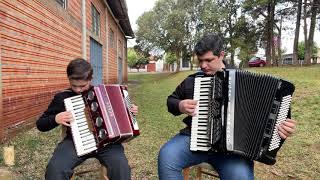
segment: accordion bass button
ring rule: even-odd
[[[99,106],[97,102],[92,102],[91,105],[91,110],[95,112],[95,110],[96,112]]]
[[[97,117],[95,123],[97,127],[101,127],[102,125],[103,119],[101,117]]]
[[[105,139],[107,134],[106,131],[107,130],[102,129],[100,130],[99,131],[99,138],[101,139]]]
[[[94,100],[95,94],[93,91],[89,91],[88,96],[87,94],[87,99],[91,101]]]

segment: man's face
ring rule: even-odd
[[[70,86],[73,91],[78,94],[82,94],[80,93],[83,92],[89,89],[90,87],[90,85],[91,81],[89,80],[79,80],[69,79]]]
[[[202,55],[198,55],[198,60],[199,66],[204,73],[207,74],[214,74],[218,71],[221,71],[225,66],[223,63],[224,53],[223,51],[221,52],[219,57],[215,55],[213,55],[212,51],[209,51]]]

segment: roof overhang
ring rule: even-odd
[[[128,15],[128,11],[127,6],[125,0],[106,0],[107,4],[110,8],[113,14],[118,21],[119,24],[123,30],[123,31],[125,35],[128,39],[133,38],[134,38],[134,33],[131,27],[130,21]]]

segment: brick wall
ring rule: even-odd
[[[109,63],[107,69],[108,67],[108,72],[107,77],[109,77],[108,79],[108,83],[118,83],[118,57],[120,56],[123,62],[122,63],[122,67],[123,73],[122,71],[123,81],[127,83],[127,58],[126,51],[127,43],[125,38],[123,35],[122,31],[118,28],[116,23],[112,17],[110,13],[107,14],[108,18],[108,39],[111,32],[111,29],[114,33],[114,45],[112,48],[109,41],[108,48],[108,55]]]
[[[0,0],[0,61],[1,65],[0,82],[0,138],[7,137],[12,131],[16,131],[28,125],[33,124],[38,117],[47,107],[53,96],[58,91],[68,87],[68,83],[65,71],[66,67],[70,60],[82,56],[81,45],[82,42],[81,0],[68,0],[68,5],[66,10],[54,0]],[[108,40],[108,29],[111,28],[115,33],[115,40],[121,40],[123,49],[126,45],[126,40],[123,34],[120,30],[101,0],[86,0],[86,9],[87,39],[86,46],[87,58],[90,62],[90,36],[102,45],[103,51],[104,81],[111,83],[117,83],[117,48],[109,48],[108,57],[108,65],[106,59],[107,59],[106,44]],[[100,36],[95,36],[91,31],[91,4],[93,4],[100,14]],[[124,81],[127,78],[125,70],[124,75]],[[106,19],[107,18],[108,25],[106,28]],[[126,67],[126,63],[122,64]]]
[[[66,88],[68,84],[65,72],[65,68],[69,60],[81,56],[81,19],[70,15],[58,4],[54,1],[45,1],[3,0],[0,2],[1,8],[1,54],[2,76],[2,97],[3,113],[1,119],[5,134],[19,124],[32,123],[47,106],[53,95],[56,91]],[[70,0],[71,4],[77,0]]]
[[[117,83],[117,60],[117,48],[117,32],[118,34],[117,27],[116,22],[115,22],[110,13],[108,13],[107,15],[108,21],[107,19],[108,25],[108,38],[109,38],[111,31],[113,31],[114,35],[114,45],[112,46],[110,41],[108,40],[108,68],[108,75],[107,73],[108,79],[108,83]]]

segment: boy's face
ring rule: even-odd
[[[91,81],[89,80],[79,80],[69,79],[70,86],[72,90],[73,91],[78,94],[82,94],[80,93],[83,92],[89,89]]]
[[[198,55],[198,60],[199,66],[204,73],[207,74],[214,74],[218,71],[221,71],[225,66],[223,63],[224,53],[223,51],[221,52],[219,57],[215,55],[213,55],[212,51],[209,51],[202,55]]]

